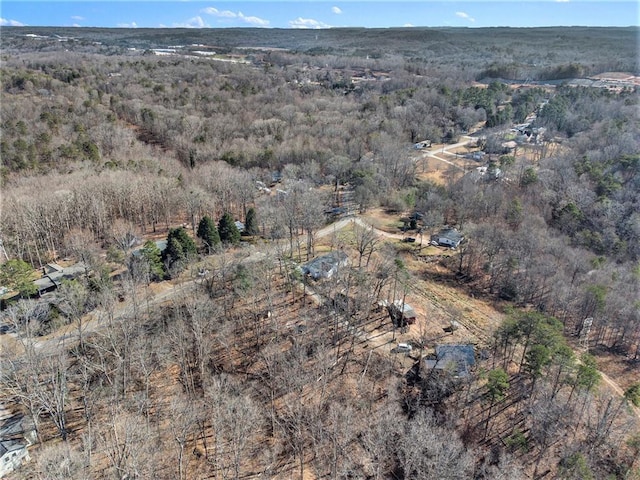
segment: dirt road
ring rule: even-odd
[[[350,225],[356,224],[367,229],[373,229],[374,233],[379,236],[392,239],[402,240],[408,237],[406,235],[387,232],[374,227],[357,215],[353,215],[342,219],[317,231],[315,235],[316,239],[328,236],[328,235],[333,234]],[[429,239],[423,239],[419,238],[415,238],[415,243],[421,245],[429,245]]]
[[[624,397],[624,391],[616,382],[603,372],[599,371],[601,375],[603,382],[607,384],[618,396]],[[634,413],[637,418],[640,419],[640,409],[629,403],[630,410]]]
[[[439,161],[443,162],[460,170],[464,172],[464,168],[442,157],[438,156],[456,149],[467,145],[476,139],[472,138],[474,137],[463,136],[461,141],[454,144],[448,145],[444,145],[439,148],[434,148],[431,150],[424,153],[419,159],[432,158]]]

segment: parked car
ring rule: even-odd
[[[400,343],[390,351],[393,353],[409,353],[412,351],[412,347],[410,344],[404,343]]]
[[[413,237],[406,237],[401,241],[408,243],[413,243],[417,240]]]

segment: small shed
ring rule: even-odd
[[[395,327],[400,328],[404,328],[415,323],[417,318],[415,310],[407,303],[403,303],[402,301],[396,300],[393,304],[383,300],[382,305],[386,308]]]
[[[423,365],[428,369],[433,369],[447,372],[456,378],[461,378],[468,377],[472,368],[475,366],[475,352],[473,344],[442,344],[435,346],[436,358],[426,358]]]

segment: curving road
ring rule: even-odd
[[[344,218],[325,227],[317,231],[315,235],[316,239],[328,236],[354,223],[360,226],[368,229],[372,229],[375,234],[382,237],[399,240],[407,239],[407,236],[399,233],[392,233],[377,229],[357,215],[352,215],[352,216]],[[429,245],[429,239],[425,239],[415,238],[415,244],[422,245]]]

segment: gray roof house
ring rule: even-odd
[[[343,267],[347,266],[349,262],[348,256],[343,251],[334,251],[316,258],[302,265],[301,268],[303,274],[311,277],[315,280],[322,278],[330,278],[338,272]]]
[[[451,373],[454,377],[458,378],[469,377],[471,369],[475,366],[475,353],[474,346],[470,344],[442,344],[435,346],[436,358],[432,359],[426,358],[424,362],[426,368],[444,371]]]
[[[59,265],[55,263],[48,263],[42,268],[43,270],[43,275],[52,274],[63,273],[64,269]]]
[[[43,276],[33,282],[36,286],[39,294],[41,294],[55,290],[61,285],[63,280],[71,280],[81,275],[86,272],[87,268],[85,264],[81,262],[79,262],[71,266],[63,268],[54,264],[47,264],[47,267],[43,267]]]
[[[160,240],[154,241],[155,244],[159,250],[161,252],[165,250],[167,246],[167,241],[166,239],[162,239]],[[142,254],[142,250],[144,249],[144,245],[141,247],[136,249],[131,252],[133,256],[138,257]]]
[[[441,246],[446,246],[454,248],[457,248],[464,239],[464,236],[458,231],[454,228],[446,228],[435,234],[431,236],[431,242],[435,243]]]
[[[0,426],[0,479],[22,465],[21,464],[30,460],[27,447],[35,441],[35,430],[32,424],[27,423],[24,416],[20,415],[14,415],[4,420]]]
[[[4,478],[8,474],[20,466],[24,462],[29,461],[29,455],[25,443],[15,440],[5,440],[0,442],[0,478]]]

